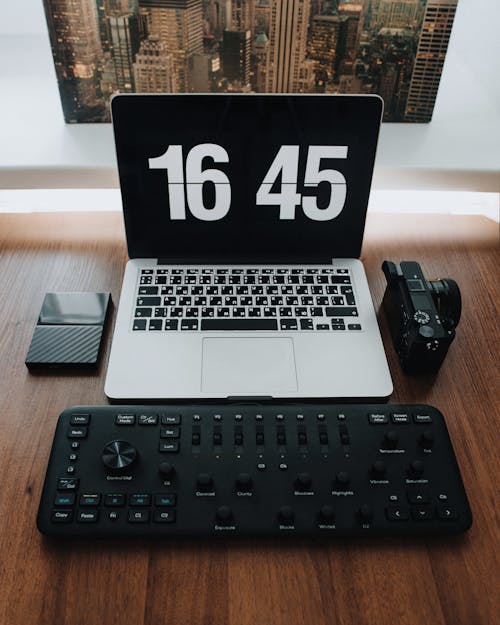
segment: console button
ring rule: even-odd
[[[430,499],[428,490],[417,487],[415,488],[407,488],[407,498],[409,503],[414,504],[424,504],[429,503]]]
[[[433,420],[431,415],[427,413],[414,413],[413,415],[413,419],[415,423],[420,423],[418,424],[427,423],[432,423]]]
[[[117,414],[115,420],[116,425],[128,426],[136,424],[135,423],[135,415],[133,414]]]
[[[160,438],[179,438],[180,432],[180,428],[175,426],[170,426],[172,427],[165,427],[160,429]]]
[[[176,505],[176,494],[172,493],[160,493],[155,495],[155,505],[162,507],[171,507]]]
[[[153,520],[157,523],[171,523],[175,522],[176,518],[176,514],[175,510],[155,510]]]
[[[79,510],[76,519],[80,523],[94,523],[98,521],[99,515],[99,510]]]
[[[109,493],[105,495],[104,505],[110,507],[120,507],[125,505],[125,495],[121,493]]]
[[[429,506],[413,506],[411,510],[412,514],[412,518],[417,521],[422,521],[431,520],[433,517],[432,508]]]
[[[69,494],[60,495],[56,495],[54,501],[54,506],[59,507],[65,507],[74,505],[75,501],[75,493],[67,493]]]
[[[407,508],[399,506],[390,506],[385,509],[387,521],[405,521],[409,520],[409,513]]]
[[[80,495],[80,502],[79,502],[81,506],[98,506],[100,502],[101,498],[100,493],[84,493]]]
[[[388,415],[384,413],[369,413],[368,416],[369,422],[372,424],[384,424],[388,423]]]
[[[161,418],[161,424],[164,425],[180,425],[181,421],[181,415],[162,415]]]
[[[391,419],[393,423],[408,423],[410,422],[410,418],[409,414],[405,413],[392,413],[391,415]]]
[[[90,420],[90,414],[83,414],[77,413],[79,414],[72,414],[70,418],[70,424],[73,426],[85,426],[89,424]]]
[[[57,491],[77,491],[79,484],[79,479],[75,478],[60,478],[57,482]]]
[[[85,427],[70,427],[67,432],[67,438],[72,439],[82,439],[87,437],[87,428]]]
[[[133,523],[145,523],[149,522],[150,514],[149,510],[145,509],[143,510],[129,510],[128,517],[128,522]]]
[[[454,520],[458,519],[458,514],[455,508],[450,506],[437,506],[436,511],[437,509],[437,515],[439,520]]]
[[[158,422],[158,415],[152,414],[142,414],[138,415],[138,421],[139,425],[156,425]]]
[[[56,523],[68,523],[72,522],[73,518],[73,510],[53,510],[51,514],[51,522]]]
[[[179,450],[179,441],[175,439],[166,439],[168,440],[161,441],[159,445],[159,451],[162,453],[177,453]]]
[[[131,494],[129,497],[129,506],[149,506],[151,502],[151,498],[150,494],[138,493],[140,494]]]

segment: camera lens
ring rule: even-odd
[[[456,282],[453,279],[447,278],[427,282],[429,288],[443,325],[446,330],[450,330],[456,328],[460,319],[462,306],[460,290]]]

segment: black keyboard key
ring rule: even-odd
[[[330,326],[327,324],[318,324],[316,327],[317,330],[330,330]]]
[[[349,276],[330,276],[330,283],[333,284],[351,284],[351,281]]]
[[[161,319],[151,319],[149,322],[149,330],[161,331],[163,326],[163,320]]]
[[[143,286],[139,287],[139,295],[157,295],[158,293],[158,288],[160,287],[154,286]]]
[[[198,330],[198,320],[196,319],[182,319],[181,322],[181,330]]]
[[[307,317],[308,315],[308,309],[305,307],[296,307],[294,311],[295,312],[295,316],[300,317]]]
[[[276,317],[277,312],[275,307],[265,307],[263,312],[263,316],[266,317]]]
[[[347,330],[354,330],[359,331],[362,329],[360,324],[348,324],[347,328],[349,329]]]
[[[144,317],[151,317],[152,315],[152,308],[141,308],[137,307],[135,311],[135,315],[133,315],[137,318]]]
[[[238,298],[235,296],[224,297],[224,305],[227,306],[236,306],[238,302]]]
[[[167,330],[174,330],[174,331],[178,329],[178,319],[167,319],[166,321],[165,319],[165,324],[164,329]]]
[[[262,311],[260,307],[252,307],[248,309],[248,316],[253,318],[256,317],[261,317],[261,313]]]
[[[185,312],[185,316],[189,318],[196,317],[200,316],[199,315],[199,309],[195,307],[188,307]]]
[[[344,298],[341,296],[332,296],[331,299],[331,304],[334,306],[340,306],[344,304]]]
[[[279,310],[279,315],[282,317],[291,317],[292,315],[292,308],[288,307],[281,307]]]
[[[310,311],[310,315],[314,317],[323,316],[323,308],[319,307],[311,307]]]
[[[183,309],[179,307],[175,307],[170,309],[170,317],[182,317],[183,315]]]
[[[237,308],[233,308],[232,315],[232,316],[237,318],[244,317],[245,317],[245,308],[241,307],[235,307]]]
[[[201,310],[201,316],[204,317],[214,317],[215,313],[215,309],[212,307],[203,307]]]
[[[164,297],[163,304],[165,306],[176,306],[177,304],[177,298],[174,296],[170,296],[168,297]]]
[[[355,307],[326,307],[325,312],[326,316],[337,317],[350,317],[359,315]]]
[[[137,306],[141,307],[146,306],[157,306],[161,305],[161,299],[159,296],[155,297],[151,296],[152,297],[138,297],[137,300]]]
[[[308,318],[306,319],[300,319],[300,324],[301,330],[312,330],[315,328],[314,327],[312,319]]]
[[[167,316],[167,308],[165,307],[157,307],[159,308],[155,308],[154,314],[155,318],[163,318]]]
[[[351,306],[355,305],[355,299],[353,294],[346,294],[345,296],[346,304]]]
[[[128,522],[133,523],[145,523],[149,522],[150,511],[146,509],[140,510],[129,510],[128,517]]]
[[[298,330],[298,324],[297,319],[281,319],[280,322],[280,329],[283,330]]]
[[[220,307],[218,308],[217,309],[217,317],[229,317],[230,313],[230,309],[227,307]]]
[[[201,319],[201,330],[241,331],[254,330],[258,331],[269,330],[277,330],[278,328],[276,319],[258,319],[243,318],[239,319]]]
[[[178,305],[181,306],[191,306],[192,304],[192,300],[191,296],[182,296],[179,298]]]
[[[133,330],[135,331],[146,330],[147,319],[135,319],[133,325]]]
[[[212,306],[221,306],[222,304],[222,297],[218,296],[211,296],[209,300],[209,305]]]

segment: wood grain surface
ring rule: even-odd
[[[482,217],[421,215],[373,215],[368,220],[362,256],[376,309],[380,304],[386,282],[380,269],[383,260],[419,260],[427,277],[453,277],[459,283],[463,298],[463,317],[446,360],[437,377],[408,377],[401,372],[390,342],[385,316],[378,314],[394,382],[393,402],[429,402],[444,412],[472,508],[475,523],[466,535],[426,539],[286,540],[271,539],[165,540],[143,539],[53,541],[41,537],[34,524],[57,416],[65,407],[77,404],[107,403],[102,386],[112,333],[108,332],[104,358],[98,373],[79,375],[50,373],[31,375],[23,363],[45,291],[60,290],[110,290],[116,306],[127,256],[121,215],[117,213],[55,214],[0,215],[0,613],[0,625],[126,624],[211,625],[483,625],[499,623],[498,560],[499,531],[495,508],[500,470],[498,450],[499,384],[499,225]]]

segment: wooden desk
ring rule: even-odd
[[[368,221],[363,256],[374,301],[378,309],[386,283],[380,270],[382,259],[419,259],[426,275],[455,277],[462,290],[464,309],[457,337],[436,380],[403,376],[389,341],[385,317],[379,316],[394,381],[393,401],[432,403],[444,412],[474,514],[473,529],[463,536],[428,539],[339,540],[331,541],[299,539],[292,543],[274,539],[164,540],[73,541],[62,545],[45,540],[36,530],[35,517],[57,416],[67,405],[105,403],[103,380],[110,341],[109,334],[104,362],[98,374],[76,376],[65,374],[29,375],[24,360],[44,293],[51,290],[110,290],[117,304],[126,254],[121,214],[0,215],[0,363],[0,398],[0,625],[58,624],[280,625],[493,624],[500,613],[498,598],[498,527],[495,521],[494,498],[498,491],[498,438],[499,270],[498,225],[482,217],[372,215]]]

